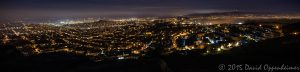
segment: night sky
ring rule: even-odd
[[[300,0],[1,0],[1,7],[2,14],[9,15],[20,15],[24,16],[28,15],[36,15],[36,16],[40,15],[61,16],[86,16],[90,15],[101,16],[141,16],[145,15],[154,16],[175,16],[187,14],[192,13],[206,13],[215,12],[234,11],[238,10],[239,11],[248,11],[279,12],[300,12]]]

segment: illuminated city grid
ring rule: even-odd
[[[30,56],[45,53],[60,52],[73,53],[87,56],[97,61],[101,61],[107,59],[136,59],[147,56],[153,51],[159,48],[163,48],[163,55],[168,55],[173,53],[177,53],[183,55],[188,55],[188,51],[195,50],[200,51],[199,54],[201,55],[220,54],[225,53],[231,49],[237,47],[250,43],[256,42],[267,39],[279,37],[283,36],[280,24],[275,24],[263,25],[265,24],[256,25],[244,24],[244,19],[276,19],[280,18],[287,19],[294,19],[300,17],[286,16],[263,16],[246,15],[242,16],[230,16],[208,17],[182,17],[160,18],[137,18],[119,19],[101,20],[93,22],[73,22],[75,21],[67,22],[61,21],[58,23],[41,23],[35,24],[18,22],[12,23],[1,24],[0,28],[1,36],[1,43],[8,45],[12,44],[25,55]]]

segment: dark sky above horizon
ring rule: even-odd
[[[252,11],[275,12],[300,12],[300,0],[1,0],[1,11],[3,11],[7,14],[4,15],[39,15],[62,16],[70,16],[75,15],[82,16],[86,15],[109,16],[138,16],[149,15],[160,16],[181,15],[191,13],[206,13],[213,12],[232,11],[236,10],[241,11]]]

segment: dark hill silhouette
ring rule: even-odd
[[[283,26],[283,32],[286,33],[296,32],[300,32],[300,22],[296,23],[294,23]]]
[[[274,14],[278,14],[278,13],[264,12],[252,12],[238,11],[232,11],[230,12],[221,12],[207,13],[194,13],[186,15],[184,15],[189,17],[200,16],[205,16],[203,17],[210,16],[239,16],[248,14],[249,16],[249,14],[254,15],[267,15]]]

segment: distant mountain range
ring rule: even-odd
[[[233,11],[231,12],[221,12],[207,13],[194,13],[185,15],[183,15],[188,17],[201,16],[205,16],[203,17],[208,16],[235,16],[250,15],[299,15],[299,13],[280,13],[266,12],[249,12],[237,11]]]

